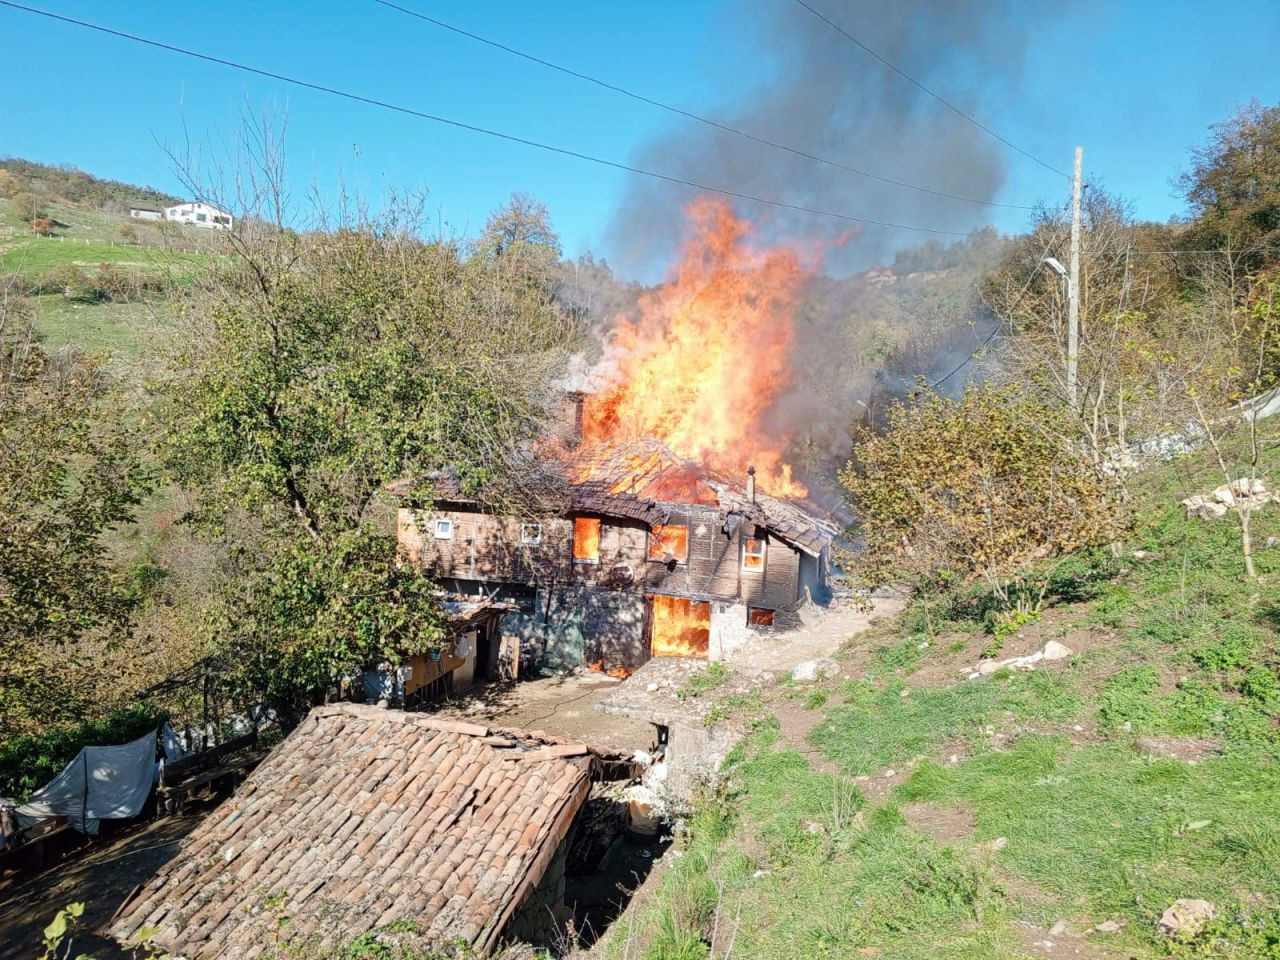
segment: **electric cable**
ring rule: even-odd
[[[633,91],[626,88],[520,50],[504,43],[488,38],[388,0],[372,0],[374,3],[515,56],[641,102],[751,141],[870,179],[931,195],[968,203],[1008,209],[1033,210],[1034,206],[998,202],[963,196],[876,174],[845,163],[799,149]]]

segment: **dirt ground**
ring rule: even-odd
[[[596,705],[622,681],[592,671],[502,684],[490,684],[474,688],[438,711],[438,715],[500,727],[542,732],[548,735],[583,741],[596,747],[628,753],[652,747],[656,736],[654,727],[646,722],[608,715],[596,709]]]
[[[43,930],[60,908],[77,901],[87,904],[81,923],[84,931],[75,937],[75,947],[70,956],[88,953],[97,960],[122,960],[133,956],[112,941],[91,932],[108,921],[137,885],[148,879],[178,851],[180,842],[199,824],[206,810],[201,807],[188,814],[139,823],[112,835],[80,841],[64,860],[54,860],[41,873],[19,873],[0,884],[0,960],[28,960],[39,955]]]

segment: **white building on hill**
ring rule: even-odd
[[[164,219],[209,229],[231,229],[234,222],[232,215],[212,205],[197,201],[192,201],[169,207],[164,210]]]

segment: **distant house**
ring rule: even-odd
[[[129,216],[134,219],[154,221],[159,221],[165,219],[165,214],[162,210],[151,208],[139,208],[135,207],[130,209]]]
[[[192,201],[165,208],[164,219],[207,229],[231,229],[235,221],[230,213],[209,204],[198,201]]]
[[[123,903],[109,932],[132,944],[142,928],[155,930],[155,942],[174,954],[197,960],[275,956],[274,942],[282,935],[302,945],[336,948],[379,928],[409,924],[406,945],[421,950],[454,948],[460,943],[485,955],[512,939],[547,944],[569,916],[564,902],[568,837],[589,794],[595,761],[586,745],[367,706],[341,704],[319,707],[255,770],[246,783],[193,831],[175,857]],[[283,930],[277,913],[263,905],[273,896],[282,897],[291,923]]]

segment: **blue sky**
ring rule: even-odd
[[[327,195],[340,177],[372,198],[404,186],[429,189],[431,208],[455,230],[472,232],[513,189],[529,192],[548,204],[569,255],[589,251],[609,257],[609,228],[630,174],[333,98],[0,7],[8,79],[0,88],[0,154],[74,165],[93,174],[181,191],[159,143],[180,144],[184,127],[204,143],[226,143],[238,126],[242,106],[287,108],[289,176],[299,200],[313,181]],[[1085,146],[1086,177],[1130,198],[1140,216],[1163,220],[1181,211],[1171,182],[1213,123],[1250,98],[1280,102],[1280,72],[1271,67],[1280,29],[1280,2],[1239,0],[1228,9],[1199,0],[1090,2],[1072,5],[1025,4],[1021,25],[1029,38],[1019,79],[989,99],[980,120],[1038,156],[1067,169],[1075,143]],[[669,114],[552,72],[364,0],[192,3],[31,0],[32,5],[343,89],[620,161],[677,122]],[[605,3],[576,0],[538,3],[404,0],[435,17],[662,100],[705,114],[735,100],[739,92],[767,82],[744,17],[790,1]],[[1007,150],[1008,177],[998,199],[1016,203],[1060,198],[1065,184],[1031,162]],[[995,209],[992,222],[1009,233],[1025,226],[1025,212]],[[838,21],[845,6],[836,0],[813,1]],[[866,70],[885,70],[867,57]]]

